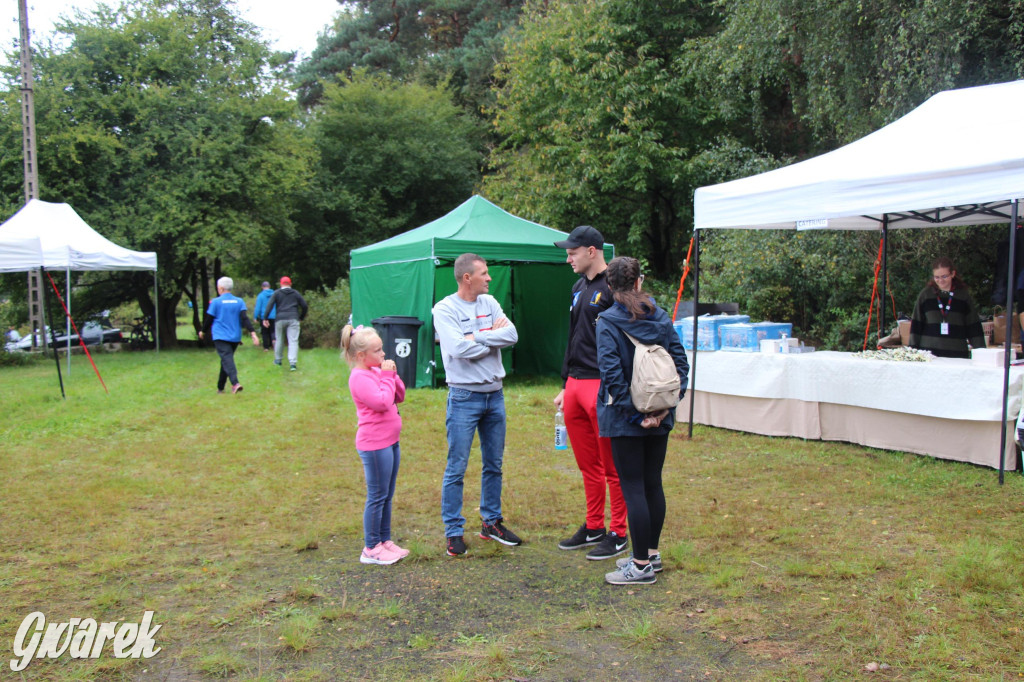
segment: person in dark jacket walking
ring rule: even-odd
[[[642,343],[660,345],[667,349],[675,362],[680,381],[680,398],[685,392],[689,369],[685,353],[668,315],[641,291],[643,279],[637,259],[618,256],[609,263],[605,274],[615,303],[598,317],[596,334],[598,364],[601,380],[597,398],[597,414],[600,436],[610,438],[613,458],[626,504],[629,530],[632,540],[632,556],[616,560],[617,570],[606,574],[606,582],[617,585],[654,583],[662,565],[658,547],[666,513],[662,476],[669,434],[676,420],[673,409],[654,414],[640,413],[633,405],[630,393],[635,346],[624,334],[629,334]]]
[[[291,371],[297,371],[298,343],[300,331],[300,324],[308,312],[308,306],[301,294],[291,288],[291,278],[285,275],[280,281],[281,286],[267,301],[265,305],[268,310],[276,309],[276,339],[274,348],[275,354],[274,365],[282,365],[283,345],[287,339],[288,357]],[[264,327],[269,327],[270,321],[265,319],[263,323]]]

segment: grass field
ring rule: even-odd
[[[355,416],[347,390],[347,369],[335,351],[302,351],[299,372],[288,373],[248,345],[238,349],[242,394],[216,394],[217,356],[211,351],[100,354],[96,359],[111,393],[105,394],[84,357],[74,357],[65,400],[61,400],[53,362],[0,368],[2,475],[0,479],[0,650],[6,652],[0,679],[63,680],[614,680],[827,680],[875,677],[890,680],[1007,680],[1024,678],[1024,480],[1012,472],[1001,487],[994,471],[958,463],[831,443],[769,438],[699,427],[690,441],[681,427],[671,438],[665,472],[669,514],[661,548],[667,565],[654,586],[611,587],[601,579],[613,567],[555,547],[584,519],[582,485],[571,454],[552,449],[554,380],[513,379],[505,386],[509,423],[503,502],[508,525],[527,541],[509,549],[476,538],[480,455],[474,454],[466,481],[467,557],[446,557],[439,514],[440,482],[445,460],[444,391],[411,390],[404,406],[403,458],[394,507],[395,538],[414,553],[391,568],[359,564],[364,484],[354,445]],[[9,669],[15,632],[29,613],[41,610],[52,624],[75,618],[138,622],[146,610],[154,610],[161,653],[147,660],[55,658],[34,661],[20,674]]]

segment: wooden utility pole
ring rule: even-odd
[[[36,158],[34,101],[33,82],[27,0],[19,0],[19,13],[20,37],[19,41],[23,131],[23,158],[25,203],[38,198],[38,182]],[[42,341],[42,348],[46,348],[46,339],[43,303],[43,295],[41,270],[29,270],[28,277],[28,295],[30,331],[33,349],[37,346],[34,330],[40,330],[39,337]]]

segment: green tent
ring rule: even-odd
[[[381,316],[412,316],[424,322],[417,339],[416,387],[433,386],[444,375],[435,341],[431,312],[434,303],[457,290],[452,263],[461,253],[472,252],[486,259],[492,280],[489,291],[517,327],[520,342],[504,353],[506,371],[527,374],[559,374],[568,333],[569,291],[578,277],[567,263],[565,251],[554,246],[554,242],[566,238],[566,233],[519,218],[496,206],[477,194],[446,215],[425,225],[383,241],[351,251],[350,281],[354,324],[368,325]],[[614,253],[613,245],[605,244],[605,255],[609,260]]]

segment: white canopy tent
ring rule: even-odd
[[[156,253],[133,251],[120,246],[105,238],[88,225],[69,204],[45,202],[37,199],[32,199],[12,217],[0,225],[0,238],[38,239],[42,249],[42,261],[34,266],[49,269],[84,271],[117,270],[157,270]],[[5,269],[6,254],[0,254],[0,271],[10,271]]]
[[[46,202],[32,198],[26,205],[0,226],[0,272],[26,271],[42,267],[48,270],[64,270],[70,286],[70,271],[135,270],[152,270],[154,274],[154,290],[157,286],[156,274],[157,262],[156,253],[133,251],[120,246],[102,236],[86,223],[69,204]]]
[[[42,248],[38,238],[11,238],[0,236],[0,272],[6,273],[26,271],[38,267],[42,259]]]
[[[881,229],[884,218],[890,227],[920,227],[1008,222],[1009,200],[1024,196],[1024,80],[1008,83],[940,92],[905,116],[875,132],[835,151],[786,167],[741,179],[695,190],[695,228]]]
[[[1013,308],[1015,229],[1018,219],[1018,200],[1024,197],[1024,136],[1021,113],[1024,109],[1024,81],[939,92],[904,117],[863,138],[824,155],[758,175],[695,190],[695,310],[699,292],[699,231],[703,229],[825,229],[882,230],[883,238],[888,229],[1010,222],[1010,254],[1007,311]],[[1005,352],[1004,413],[1011,351]],[[696,350],[692,370],[695,380]]]

